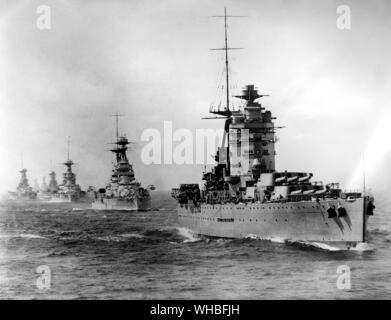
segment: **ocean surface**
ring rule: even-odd
[[[391,205],[377,199],[374,219],[369,221],[368,244],[353,250],[337,250],[332,247],[306,243],[287,243],[282,239],[263,240],[250,238],[236,240],[199,238],[192,235],[190,231],[178,226],[175,210],[175,203],[167,193],[155,193],[153,203],[155,211],[132,213],[89,210],[89,204],[58,204],[1,202],[0,207],[0,299],[391,299]],[[339,275],[336,270],[341,266],[349,266],[351,289],[340,289],[336,286]],[[44,275],[37,273],[44,269]],[[45,281],[42,287],[43,276]]]

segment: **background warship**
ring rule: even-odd
[[[225,120],[224,135],[222,145],[217,151],[215,158],[217,163],[211,171],[203,173],[204,186],[201,191],[198,184],[183,184],[172,190],[172,195],[178,202],[178,219],[181,226],[191,229],[194,233],[207,236],[232,238],[257,237],[264,239],[280,238],[294,241],[331,242],[336,246],[349,247],[365,241],[367,217],[373,214],[373,199],[360,192],[342,192],[337,182],[325,185],[321,182],[311,182],[312,173],[300,172],[277,171],[275,167],[275,130],[279,128],[274,125],[272,113],[264,108],[257,100],[263,97],[253,85],[247,85],[243,90],[242,94],[235,97],[245,101],[245,105],[241,109],[234,111],[230,108],[228,65],[227,17],[226,10],[223,17],[225,22],[225,61],[226,83],[226,108],[223,110],[211,108],[210,112]]]
[[[46,177],[43,177],[41,186],[38,188],[37,192],[37,196],[39,200],[44,201],[50,201],[54,200],[52,199],[57,197],[57,194],[59,190],[59,186],[56,178],[56,174],[52,169],[49,173],[49,184],[46,183]]]
[[[116,142],[114,142],[115,147],[109,150],[115,154],[115,162],[110,181],[105,187],[98,190],[95,201],[92,204],[92,209],[99,210],[107,210],[146,211],[151,209],[151,199],[149,190],[155,190],[152,185],[146,189],[141,186],[141,183],[136,180],[132,164],[130,164],[126,154],[128,147],[127,147],[131,142],[123,135],[119,136],[118,127],[118,119],[120,115],[116,112]]]
[[[27,176],[27,169],[23,168],[20,172],[21,174],[21,178],[19,183],[16,189],[16,191],[9,191],[9,198],[13,200],[34,200],[37,198],[37,194],[29,184]]]
[[[62,164],[66,166],[66,170],[63,174],[63,179],[62,183],[58,185],[55,177],[56,175],[54,171],[50,171],[50,181],[48,189],[46,193],[51,195],[50,202],[78,202],[82,201],[84,202],[88,202],[93,200],[93,196],[88,192],[82,191],[80,185],[76,183],[76,174],[72,170],[72,166],[76,164],[70,159],[70,136],[68,138],[67,160]]]

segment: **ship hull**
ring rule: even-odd
[[[80,198],[79,197],[75,195],[76,196],[70,195],[53,195],[48,201],[48,202],[53,203],[70,203],[79,202],[80,200]]]
[[[144,199],[135,199],[131,200],[127,199],[105,198],[101,198],[103,199],[98,199],[92,203],[92,210],[109,210],[132,211],[147,211],[151,209],[151,202],[150,198]]]
[[[37,200],[37,196],[35,192],[27,193],[9,192],[8,195],[8,200],[19,201],[33,201]]]
[[[196,234],[212,237],[229,238],[243,238],[251,236],[267,239],[276,237],[289,240],[334,243],[356,243],[365,241],[366,219],[364,215],[364,200],[360,198],[353,201],[335,200],[315,202],[311,201],[276,203],[224,204],[203,204],[198,207],[191,205],[178,205],[178,218],[180,225],[191,230]],[[339,203],[347,210],[347,217],[328,218],[327,208],[329,204],[337,207]]]

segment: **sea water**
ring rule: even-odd
[[[167,193],[154,193],[153,206],[157,209],[149,212],[92,211],[88,204],[24,203],[2,202],[0,206],[0,299],[258,299],[391,299],[391,221],[390,217],[391,207],[386,201],[376,203],[375,215],[370,221],[368,227],[368,243],[361,244],[349,250],[342,250],[321,243],[293,242],[287,239],[273,238],[263,239],[252,234],[243,239],[212,239],[195,236],[191,231],[178,225],[175,208],[176,204]],[[338,286],[338,278],[342,276],[349,276],[350,288]],[[350,272],[343,275],[338,271],[341,266]]]

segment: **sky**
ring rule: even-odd
[[[136,143],[128,153],[137,177],[144,185],[155,184],[159,190],[168,190],[180,183],[199,182],[204,165],[144,164],[140,155],[147,142],[140,140],[146,129],[157,129],[163,136],[163,121],[171,121],[174,130],[185,128],[194,133],[198,129],[222,129],[222,120],[203,120],[216,96],[218,80],[224,66],[223,53],[209,50],[224,45],[223,20],[209,17],[222,14],[225,6],[229,14],[247,17],[228,20],[229,45],[245,49],[230,51],[232,94],[238,94],[244,85],[253,84],[270,97],[263,98],[263,105],[277,117],[276,125],[286,126],[278,132],[276,170],[313,172],[316,180],[339,182],[346,188],[362,188],[362,160],[364,156],[367,187],[385,192],[390,186],[391,112],[388,94],[391,82],[390,65],[391,47],[389,39],[391,3],[387,0],[322,1],[300,0],[227,1],[183,0],[144,1],[60,0],[50,1],[0,0],[0,193],[15,189],[18,183],[22,157],[32,186],[35,179],[41,180],[53,167],[60,180],[67,154],[67,137],[71,136],[70,158],[78,164],[73,168],[83,189],[91,185],[102,187],[110,178],[112,155],[107,151],[115,136],[115,121],[111,115],[117,112],[126,115],[120,118],[120,132]],[[51,30],[37,29],[37,7],[44,4],[51,8]],[[339,5],[348,5],[351,10],[351,29],[341,30],[336,26]]]

